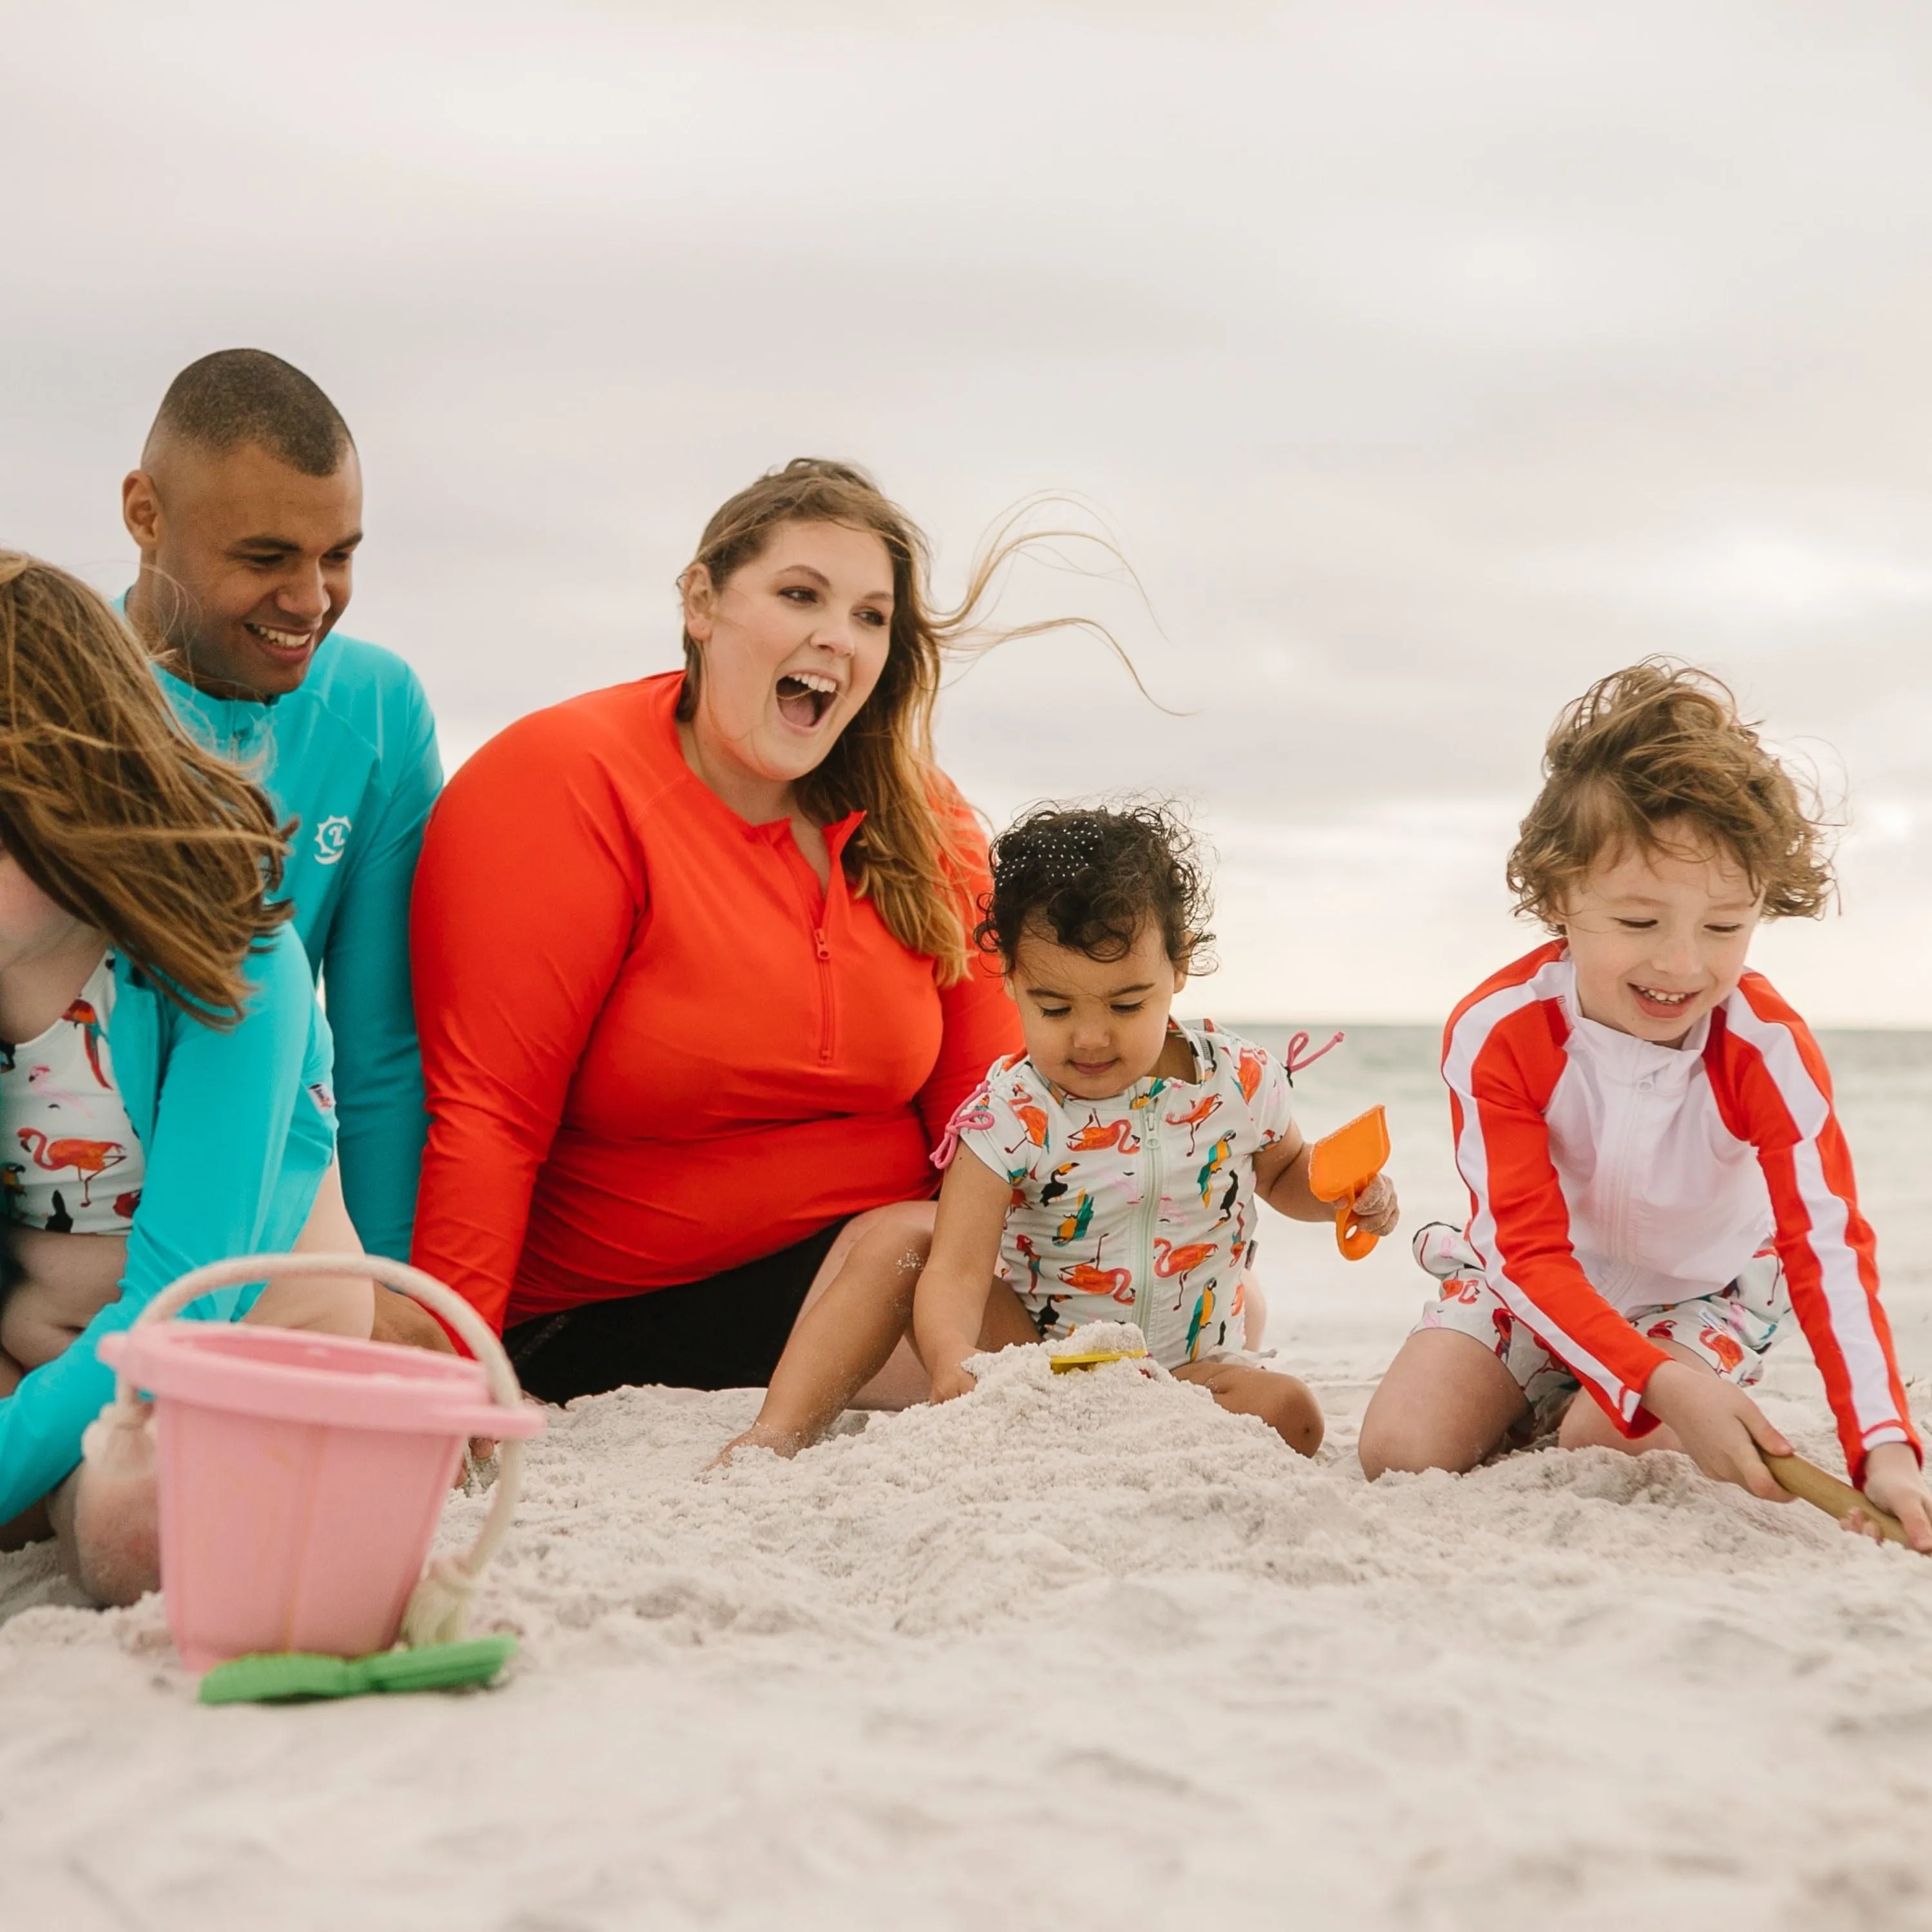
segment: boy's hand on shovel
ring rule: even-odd
[[[1866,1486],[1862,1493],[1816,1466],[1794,1455],[1764,1454],[1767,1468],[1783,1490],[1838,1519],[1845,1530],[1876,1539],[1899,1542],[1922,1554],[1932,1555],[1932,1494],[1928,1494],[1912,1450],[1901,1443],[1875,1448],[1867,1457]]]
[[[1680,1446],[1704,1474],[1714,1480],[1733,1483],[1765,1501],[1790,1501],[1790,1494],[1774,1478],[1766,1459],[1790,1456],[1792,1447],[1742,1389],[1707,1370],[1667,1358],[1653,1372],[1643,1390],[1644,1406],[1662,1424],[1675,1432]]]
[[[1932,1492],[1929,1492],[1914,1452],[1904,1443],[1878,1444],[1868,1455],[1863,1497],[1874,1508],[1889,1514],[1908,1546],[1921,1554],[1932,1555]],[[1882,1540],[1886,1531],[1865,1508],[1853,1508],[1842,1519],[1845,1528]]]

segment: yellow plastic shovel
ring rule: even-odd
[[[1316,1198],[1336,1204],[1336,1238],[1340,1252],[1349,1260],[1361,1259],[1375,1248],[1378,1238],[1353,1219],[1355,1205],[1360,1196],[1386,1165],[1391,1151],[1384,1109],[1378,1104],[1313,1144],[1310,1171],[1310,1186]]]

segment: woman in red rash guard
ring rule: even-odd
[[[857,1241],[892,1243],[916,1267],[932,1228],[930,1148],[991,1061],[1021,1044],[1013,1008],[965,936],[988,882],[983,842],[928,748],[943,650],[962,634],[1009,545],[986,560],[960,611],[940,619],[926,607],[924,541],[861,472],[802,458],[753,484],[717,512],[682,580],[686,670],[586,694],[521,720],[484,746],[452,778],[431,820],[415,886],[411,938],[430,1124],[412,1257],[501,1328],[526,1388],[549,1401],[646,1382],[710,1388],[764,1384],[815,1280],[828,1280]],[[899,1370],[900,1399],[924,1391]]]

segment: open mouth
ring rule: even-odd
[[[251,621],[244,620],[244,627],[254,637],[278,653],[290,656],[299,655],[310,650],[316,640],[312,632],[296,632],[276,628]]]
[[[1632,984],[1629,989],[1640,1010],[1650,1017],[1666,1020],[1681,1016],[1696,996],[1692,992],[1671,992]]]
[[[837,698],[839,686],[836,679],[816,673],[802,671],[781,676],[776,687],[779,710],[787,721],[802,729],[813,729],[821,722]]]

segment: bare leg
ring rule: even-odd
[[[1636,1456],[1654,1451],[1682,1451],[1682,1445],[1673,1430],[1660,1424],[1640,1438],[1624,1437],[1598,1404],[1586,1395],[1573,1402],[1564,1415],[1558,1432],[1558,1446],[1564,1448],[1606,1448]],[[1708,1374],[1714,1374],[1708,1363],[1691,1350],[1670,1341],[1660,1341],[1658,1346],[1674,1358]]]
[[[899,1262],[915,1276],[929,1254],[937,1203],[928,1201],[897,1204],[855,1216],[845,1227],[822,1262],[794,1324],[794,1334],[838,1277],[857,1242],[876,1227],[890,1226],[895,1239],[903,1238]],[[929,1380],[910,1340],[910,1328],[878,1371],[860,1387],[847,1406],[862,1409],[896,1411],[925,1402],[929,1392]]]
[[[1358,1451],[1365,1473],[1371,1481],[1388,1470],[1414,1472],[1434,1468],[1459,1473],[1472,1468],[1500,1445],[1510,1428],[1525,1416],[1527,1406],[1515,1379],[1490,1349],[1472,1336],[1445,1328],[1410,1334],[1375,1391],[1363,1420]]]
[[[1218,1405],[1232,1413],[1256,1415],[1275,1430],[1291,1448],[1304,1456],[1312,1456],[1324,1437],[1324,1421],[1317,1400],[1305,1384],[1294,1376],[1242,1364],[1208,1362],[1184,1364],[1173,1372],[1175,1378],[1207,1388]]]
[[[920,1216],[888,1208],[880,1211],[851,1242],[836,1276],[801,1314],[772,1378],[756,1423],[722,1452],[721,1462],[742,1445],[770,1448],[787,1456],[811,1444],[879,1372],[910,1330],[914,1294],[926,1250],[908,1246],[921,1226]],[[991,1282],[980,1345],[988,1349],[1038,1341],[1038,1334],[1011,1290]],[[923,1222],[929,1238],[929,1209]]]

